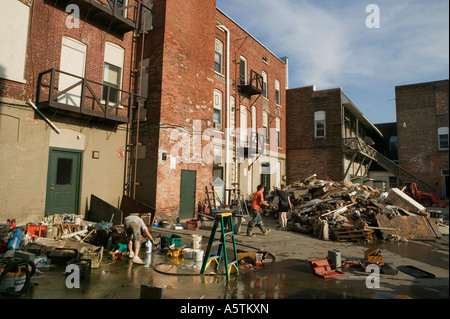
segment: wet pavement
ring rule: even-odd
[[[136,265],[126,258],[114,262],[105,255],[99,268],[91,270],[90,280],[81,281],[79,288],[67,288],[65,278],[65,270],[62,265],[51,271],[42,270],[41,274],[32,277],[33,287],[22,299],[139,299],[141,284],[163,288],[163,299],[359,299],[449,299],[449,236],[444,236],[434,241],[409,242],[403,243],[380,241],[368,244],[348,243],[324,241],[306,234],[277,230],[277,221],[265,216],[264,222],[273,230],[266,236],[259,234],[253,238],[245,237],[245,229],[236,235],[237,249],[244,250],[264,249],[269,252],[262,267],[245,268],[241,266],[239,276],[233,275],[228,283],[223,273],[213,274],[209,268],[206,275],[199,275],[201,264],[191,259],[174,259],[166,256],[157,249],[147,256],[143,249],[140,255],[147,265]],[[417,278],[399,271],[397,275],[379,274],[379,287],[368,287],[367,281],[370,274],[365,272],[360,268],[343,269],[344,276],[325,279],[314,275],[309,264],[309,260],[326,258],[329,250],[337,250],[341,252],[342,260],[352,261],[364,259],[364,250],[375,246],[381,249],[384,263],[391,263],[396,267],[403,265],[412,265],[435,275],[435,278]],[[191,234],[199,234],[203,236],[203,249],[205,249],[211,228],[213,222],[207,222],[197,231],[161,229],[151,230],[154,236],[166,233],[174,233],[183,237],[183,244],[189,245]]]

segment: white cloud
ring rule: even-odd
[[[319,88],[337,87],[352,84],[361,85],[366,81],[368,85],[381,81],[408,81],[405,79],[419,79],[448,68],[449,58],[448,1],[444,0],[421,1],[415,0],[392,1],[388,0],[377,1],[381,15],[381,24],[379,29],[368,29],[364,24],[369,13],[365,11],[367,3],[352,1],[339,1],[249,0],[243,1],[231,0],[218,1],[218,7],[222,3],[227,6],[223,10],[271,50],[281,56],[289,56],[291,82],[292,86],[315,85]]]

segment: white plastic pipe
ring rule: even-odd
[[[30,99],[26,103],[32,107],[47,123],[53,129],[54,129],[56,133],[60,134],[60,130],[41,112]]]

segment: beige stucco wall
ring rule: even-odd
[[[29,107],[25,105],[14,105],[0,103],[0,201],[2,208],[0,212],[0,223],[9,218],[15,218],[18,223],[23,223],[41,221],[45,214],[45,208],[49,147],[56,147],[83,150],[80,207],[80,214],[84,216],[89,207],[91,193],[114,206],[118,207],[123,193],[125,160],[123,156],[125,151],[126,137],[126,127],[100,124],[93,121],[57,116],[52,117],[52,121],[62,133],[58,134],[40,117],[35,118],[35,112]],[[99,151],[99,159],[93,158],[93,151]]]

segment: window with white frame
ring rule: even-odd
[[[230,96],[230,134],[231,136],[235,136],[236,132],[235,134],[235,98],[234,96]]]
[[[0,37],[3,49],[0,50],[0,78],[7,79],[20,82],[25,83],[24,75],[27,46],[29,17],[30,13],[30,7],[22,2],[15,0],[2,0],[1,3],[2,6],[0,10],[0,20],[2,23],[2,28],[0,28]]]
[[[241,145],[246,146],[248,145],[247,140],[248,142],[247,125],[247,109],[245,106],[241,105],[240,108],[240,139]]]
[[[223,44],[220,40],[216,39],[215,42],[215,54],[214,67],[214,71],[220,74],[222,74],[223,70]]]
[[[281,148],[281,123],[280,118],[277,117],[276,120],[276,129],[277,147],[280,148]]]
[[[218,130],[222,130],[222,110],[223,96],[222,92],[218,90],[214,90],[214,116],[213,120],[214,124],[214,128]]]
[[[269,143],[269,116],[267,112],[263,112],[263,131],[265,143]]]
[[[252,135],[253,138],[257,131],[257,111],[256,106],[252,106],[251,110],[252,122]]]
[[[247,60],[243,57],[241,55],[240,60],[240,85],[242,85],[242,86],[247,84]]]
[[[105,45],[104,66],[103,77],[103,83],[102,98],[105,102],[107,100],[112,103],[118,103],[120,100],[120,92],[122,79],[122,75],[124,59],[124,49],[116,44],[110,42],[106,42]]]
[[[277,80],[275,80],[275,102],[277,105],[281,105],[281,99],[280,82]]]
[[[438,134],[439,150],[449,150],[449,128],[447,127],[439,127],[438,130]]]
[[[267,73],[263,71],[262,70],[263,86],[263,94],[262,92],[263,97],[267,99],[268,98],[268,94],[267,89],[268,91],[267,82]]]
[[[325,126],[326,122],[326,115],[325,111],[318,111],[314,113],[314,137],[317,138],[325,138],[326,136],[326,130]]]

